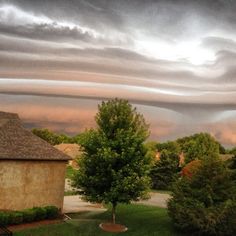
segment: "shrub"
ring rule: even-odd
[[[27,209],[23,211],[22,210],[23,216],[23,221],[26,222],[33,222],[35,220],[36,216],[36,212],[32,209]]]
[[[8,224],[9,222],[9,214],[5,212],[0,212],[0,226],[4,226]]]
[[[211,157],[206,157],[202,160],[201,164],[192,176],[185,176],[174,184],[172,191],[173,198],[168,203],[168,212],[176,227],[186,232],[191,233],[191,235],[233,235],[236,231],[236,191],[234,182],[230,171],[225,167],[223,163],[219,158]]]
[[[15,225],[15,224],[19,224],[23,223],[23,213],[19,212],[10,212],[9,215],[9,220],[8,224]]]
[[[35,207],[31,209],[34,211],[35,215],[35,220],[38,221],[36,220],[41,220],[46,219],[47,213],[46,209],[44,208],[39,207]]]
[[[47,206],[45,207],[46,211],[46,218],[49,219],[53,219],[58,217],[59,215],[59,209],[57,207],[53,206]]]
[[[22,211],[17,211],[1,212],[0,210],[0,226],[19,224],[23,223],[36,221],[39,220],[50,219],[54,219],[58,217],[60,212],[60,211],[57,207],[53,206],[48,206],[44,207],[35,207],[30,209],[26,209]]]

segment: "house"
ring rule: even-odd
[[[74,168],[78,168],[77,160],[81,157],[82,153],[82,151],[80,145],[76,144],[62,143],[60,144],[54,146],[54,147],[59,150],[61,151],[72,158],[73,159],[69,161],[69,165],[73,167]]]
[[[36,136],[31,132],[23,127],[17,114],[0,112],[0,210],[20,210],[37,206],[53,205],[61,209],[63,206],[66,164],[71,158],[65,154],[56,149],[45,141]]]

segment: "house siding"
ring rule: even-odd
[[[63,208],[64,187],[65,183],[65,179],[66,161],[40,161],[32,160],[28,161],[14,160],[0,160],[0,210],[20,210],[33,207],[40,206],[53,205],[61,209]]]

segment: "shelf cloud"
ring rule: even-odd
[[[47,127],[57,131],[73,134],[95,125],[93,120],[99,101],[115,97],[128,99],[146,116],[151,128],[151,139],[167,140],[202,131],[209,132],[227,146],[236,145],[236,72],[235,66],[236,60],[236,2],[231,0],[207,0],[203,1],[171,0],[144,1],[138,0],[121,1],[59,0],[55,1],[1,0],[0,6],[0,110],[18,112],[28,127]],[[62,113],[67,115],[60,117]]]

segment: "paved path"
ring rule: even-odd
[[[83,211],[104,211],[107,210],[101,206],[103,205],[99,204],[92,204],[82,200],[80,196],[79,195],[75,195],[73,196],[65,196],[64,199],[64,203],[63,212],[65,213],[69,213]],[[143,200],[137,203],[139,204],[143,204],[148,205],[157,206],[165,208],[167,207],[166,201],[170,198],[170,195],[169,194],[159,193],[151,193],[151,198],[147,200]]]
[[[66,213],[84,212],[85,211],[105,211],[106,209],[101,206],[103,205],[99,204],[92,204],[81,199],[82,198],[78,195],[74,195],[72,196],[66,196],[64,197],[64,201],[63,212]]]

